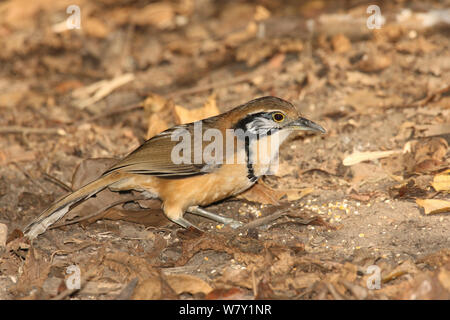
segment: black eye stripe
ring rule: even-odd
[[[241,129],[246,130],[246,124],[251,122],[256,119],[256,118],[261,117],[278,122],[279,122],[283,121],[286,117],[283,113],[279,111],[274,111],[276,112],[260,112],[252,114],[251,114],[240,120],[232,127],[235,129]],[[282,116],[280,120],[275,119],[275,115],[277,115]]]
[[[251,114],[240,120],[234,125],[234,129],[241,129],[245,131],[247,130],[246,125],[254,120],[259,117],[263,117],[269,119],[271,118],[271,115],[265,112],[258,112],[260,113]]]

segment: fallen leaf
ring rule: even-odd
[[[226,289],[222,288],[218,289],[215,289],[208,294],[205,298],[207,300],[248,300],[253,298],[253,295],[248,294],[247,291],[237,287],[233,287],[233,288]]]
[[[163,110],[163,109],[167,104],[168,100],[165,98],[157,94],[151,93],[150,93],[144,101],[143,104],[145,110],[151,113],[159,112]]]
[[[438,275],[438,279],[443,287],[448,291],[450,292],[450,270],[442,269],[441,270]]]
[[[2,150],[0,150],[0,165],[5,165],[9,163],[16,162],[25,161],[29,161],[34,160],[36,155],[34,151],[25,151],[21,146],[17,145],[13,145],[5,148]]]
[[[403,160],[407,172],[424,173],[436,170],[442,167],[444,158],[448,149],[448,144],[445,139],[438,137],[421,138],[420,140],[407,142],[404,147]]]
[[[15,288],[15,290],[25,294],[29,294],[29,291],[34,287],[38,288],[41,287],[47,278],[48,274],[49,274],[51,265],[49,257],[45,258],[44,256],[45,254],[44,252],[33,247],[31,247],[27,256],[24,264],[21,270],[23,270]]]
[[[175,11],[171,3],[161,2],[156,2],[148,5],[143,8],[135,10],[135,11],[131,16],[131,22],[135,24],[140,26],[144,26],[149,25],[154,26],[159,29],[167,29],[175,26]]]
[[[302,198],[308,194],[314,191],[314,188],[287,189],[274,189],[260,181],[251,188],[237,196],[237,198],[246,200],[257,203],[266,204],[279,205],[279,200],[286,196],[288,201],[294,201],[298,200]]]
[[[293,287],[298,290],[310,287],[316,283],[316,282],[321,280],[319,276],[315,273],[308,273],[300,271],[297,271],[294,278],[287,278],[287,285]]]
[[[240,44],[245,42],[256,36],[258,28],[257,24],[253,21],[250,21],[247,26],[245,30],[242,30],[234,32],[230,34],[224,39],[224,43],[228,46],[232,47],[236,47]]]
[[[271,14],[269,10],[263,6],[259,5],[256,8],[254,16],[254,18],[256,21],[260,21],[265,20],[270,17]]]
[[[251,188],[242,193],[237,196],[238,199],[244,199],[253,202],[264,204],[268,204],[277,205],[279,204],[279,200],[284,194],[279,193],[278,191],[270,188],[265,185],[258,182]]]
[[[308,187],[309,188],[296,189],[292,189],[280,190],[286,194],[288,202],[289,201],[295,201],[300,199],[314,191],[314,188]]]
[[[407,40],[397,43],[395,47],[396,50],[402,53],[418,54],[428,53],[438,48],[437,47],[437,46],[422,37],[412,40]]]
[[[450,212],[450,201],[446,200],[436,199],[416,199],[416,203],[424,209],[426,215],[427,214],[434,214],[439,213]]]
[[[89,18],[84,19],[82,23],[82,29],[88,36],[97,38],[102,39],[106,37],[111,31],[105,23],[100,19],[92,17],[87,17]]]
[[[210,293],[213,289],[208,283],[201,279],[195,276],[187,274],[170,274],[165,277],[165,279],[170,286],[176,294],[187,293],[194,294],[201,293],[206,294]]]
[[[351,48],[351,44],[350,40],[344,35],[342,34],[338,34],[334,36],[333,36],[331,40],[332,46],[334,51],[338,53],[343,53],[349,51]]]
[[[207,101],[203,107],[191,110],[185,108],[177,105],[175,105],[174,110],[175,119],[178,124],[182,124],[189,123],[204,119],[210,117],[218,115],[220,112],[217,106],[216,102],[216,98],[214,94],[209,97]]]
[[[450,191],[450,169],[445,171],[434,176],[432,184],[433,188],[437,191]]]
[[[242,288],[253,289],[253,283],[251,273],[248,269],[237,269],[229,266],[224,268],[220,277],[216,280],[218,284],[229,285],[237,286]]]
[[[374,53],[369,55],[365,55],[360,61],[357,66],[357,67],[360,71],[367,72],[377,72],[382,70],[390,66],[392,62],[392,61],[388,56],[378,53]]]
[[[161,295],[162,288],[161,284],[161,280],[159,276],[154,276],[144,280],[140,283],[138,285],[135,289],[133,294],[131,298],[134,300],[157,300],[162,298]]]
[[[392,188],[389,191],[390,196],[394,198],[395,199],[413,199],[418,197],[422,197],[426,196],[427,192],[427,191],[423,189],[416,185],[415,181],[412,179],[408,181],[408,182]]]
[[[169,128],[167,122],[160,118],[160,116],[156,113],[154,113],[150,115],[149,120],[149,124],[146,139],[149,139]]]

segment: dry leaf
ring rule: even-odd
[[[342,34],[338,34],[334,36],[333,36],[331,40],[332,46],[334,51],[338,53],[343,53],[349,51],[351,48],[351,44],[350,40],[344,35]]]
[[[291,189],[281,190],[286,194],[288,202],[289,201],[294,201],[298,200],[302,198],[308,194],[312,193],[314,190],[314,188],[308,187],[310,188],[296,189]]]
[[[38,249],[31,247],[27,256],[25,262],[23,266],[23,271],[18,281],[16,286],[16,290],[23,293],[28,293],[34,287],[38,288],[41,287],[47,278],[50,270],[51,265],[49,257],[45,258],[44,256],[44,252]]]
[[[438,47],[437,46],[422,37],[420,37],[414,40],[406,40],[399,43],[397,43],[395,47],[397,51],[404,53],[416,54],[421,53],[428,53],[436,49]]]
[[[288,201],[294,201],[298,200],[302,198],[315,190],[312,188],[290,189],[281,189],[277,190],[270,187],[262,182],[257,182],[254,186],[243,193],[237,196],[237,198],[244,199],[249,201],[258,203],[265,204],[279,205],[279,200],[285,196],[286,196]]]
[[[257,24],[253,21],[249,22],[245,30],[241,30],[233,33],[229,35],[224,39],[224,43],[228,46],[235,47],[242,43],[243,43],[249,40],[255,36],[257,32],[258,28]]]
[[[0,166],[5,165],[9,163],[23,161],[29,161],[34,160],[36,155],[34,151],[25,151],[21,146],[17,145],[13,145],[5,148],[2,150],[0,150]]]
[[[445,139],[438,137],[433,137],[429,138],[423,138],[417,141],[410,141],[404,145],[404,151],[406,151],[403,156],[403,160],[408,172],[425,173],[439,169],[443,164],[442,160],[443,160],[447,152],[448,144]]]
[[[244,199],[253,202],[264,204],[278,205],[279,204],[278,200],[284,195],[277,190],[272,189],[264,184],[258,182],[251,188],[242,193],[237,196],[238,199]]]
[[[286,281],[288,286],[291,286],[298,290],[310,287],[316,282],[321,280],[319,276],[315,273],[308,273],[300,271],[297,271],[294,278],[287,278]]]
[[[251,273],[248,269],[238,269],[228,266],[222,271],[222,275],[218,278],[217,283],[226,285],[230,285],[237,286],[242,288],[253,289],[253,283]]]
[[[154,276],[145,280],[137,286],[133,293],[132,298],[134,300],[154,300],[161,299],[161,293],[162,289],[160,277],[158,276]]]
[[[166,105],[168,101],[167,99],[157,94],[151,93],[150,93],[144,101],[143,103],[144,109],[151,113],[159,112],[163,110],[163,109]]]
[[[101,39],[105,38],[111,31],[104,22],[100,19],[92,17],[91,17],[84,19],[82,22],[82,30],[89,36]]]
[[[265,20],[271,16],[270,11],[263,6],[259,5],[256,8],[255,15],[254,13],[254,18],[256,21],[260,21]]]
[[[136,10],[132,15],[132,22],[138,25],[143,26],[149,25],[157,27],[159,29],[165,29],[173,27],[175,24],[175,11],[172,4],[164,2],[159,2],[155,3],[152,3],[148,5],[141,9]]]
[[[434,214],[439,213],[450,212],[450,201],[446,200],[436,199],[416,199],[416,203],[420,206],[424,208],[425,214]]]
[[[222,288],[211,291],[205,298],[207,300],[249,300],[255,297],[252,296],[254,295],[250,295],[247,291],[237,287],[231,287],[233,288],[226,289]]]
[[[210,293],[213,289],[208,283],[201,279],[192,275],[186,274],[170,274],[172,275],[167,275],[165,279],[170,286],[175,292],[176,294],[187,293],[194,294],[201,293],[206,294]]]
[[[435,175],[432,183],[433,188],[437,191],[450,191],[450,169],[439,174]]]
[[[160,116],[156,113],[154,113],[150,115],[149,120],[149,124],[146,139],[149,139],[169,128],[167,122],[160,118]]]
[[[174,108],[174,113],[177,123],[180,124],[190,123],[210,117],[218,115],[220,112],[216,104],[216,98],[214,94],[209,97],[207,101],[203,107],[191,110],[176,105]]]
[[[450,292],[450,271],[442,268],[438,275],[438,279],[443,287],[448,291]]]
[[[357,66],[360,71],[367,72],[377,72],[382,70],[390,66],[392,62],[392,61],[388,56],[380,54],[380,53],[373,54],[369,55],[365,55],[361,61],[359,62]]]

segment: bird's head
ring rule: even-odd
[[[241,129],[245,132],[261,135],[262,134],[270,134],[281,131],[313,131],[323,133],[327,132],[323,127],[301,116],[294,106],[289,102],[276,97],[268,96],[252,100],[230,111],[229,115],[235,118],[234,125],[234,129]]]

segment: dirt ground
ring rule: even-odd
[[[449,141],[450,131],[450,1],[438,1],[238,1],[184,0],[155,2],[128,0],[79,1],[81,29],[67,29],[66,19],[77,11],[65,12],[72,1],[1,1],[0,7],[0,227],[0,299],[450,299]],[[208,210],[251,224],[237,230],[191,215],[185,216],[206,231],[185,230],[163,218],[154,203],[129,200],[108,190],[62,221],[69,224],[51,229],[31,242],[23,237],[22,228],[72,186],[72,175],[83,160],[91,158],[120,158],[144,142],[146,138],[186,119],[189,110],[200,109],[189,115],[228,110],[251,99],[268,95],[277,96],[293,102],[303,115],[327,128],[326,135],[295,134],[282,146],[279,173],[263,178],[256,187],[243,195],[209,206]],[[76,182],[97,174],[97,161],[80,166]],[[367,28],[377,22],[366,9],[376,3],[385,21],[378,29]],[[119,200],[126,203],[92,216],[104,203]],[[80,275],[81,287],[75,290],[70,284],[74,275]]]

